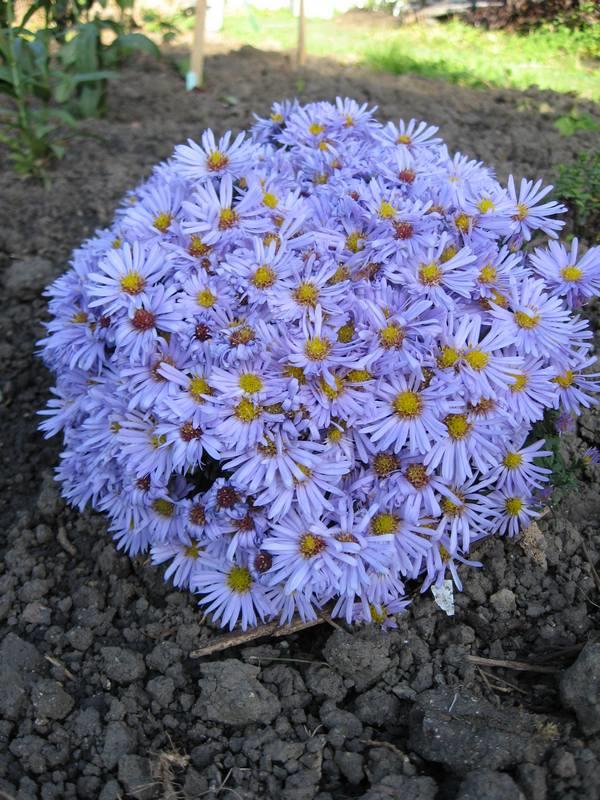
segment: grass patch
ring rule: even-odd
[[[583,98],[600,101],[600,49],[598,31],[573,31],[563,27],[548,27],[525,34],[502,31],[485,31],[455,21],[444,24],[399,25],[391,17],[383,23],[381,17],[371,18],[366,14],[336,17],[332,20],[307,20],[307,49],[310,55],[332,57],[347,63],[360,63],[396,74],[415,74],[444,79],[456,84],[480,87],[492,86],[525,89],[531,86],[562,92],[572,92]],[[250,8],[248,13],[225,17],[224,37],[262,49],[290,50],[296,46],[297,22],[289,12],[261,12]]]

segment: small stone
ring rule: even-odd
[[[4,288],[8,295],[20,301],[30,300],[38,296],[47,285],[53,281],[57,274],[57,269],[51,261],[39,256],[35,256],[13,262],[4,273],[3,282]]]
[[[304,752],[304,744],[297,742],[289,742],[278,739],[268,743],[264,747],[264,754],[269,757],[273,762],[278,763],[285,764],[290,761],[298,760]]]
[[[67,632],[66,637],[71,646],[77,650],[84,652],[90,647],[93,641],[93,634],[90,629],[79,626],[76,626]]]
[[[10,720],[18,720],[27,702],[27,695],[21,674],[15,670],[0,664],[0,718]]]
[[[207,777],[192,767],[189,767],[186,772],[185,781],[183,787],[183,793],[186,800],[195,800],[209,793],[209,787]]]
[[[375,687],[358,696],[355,705],[356,716],[364,723],[381,727],[387,724],[395,722],[400,712],[400,703],[396,696],[376,687]]]
[[[159,788],[159,784],[153,780],[150,763],[149,759],[135,755],[128,754],[123,756],[119,759],[118,766],[118,778],[120,783],[124,786],[127,793],[138,800],[151,800],[157,796]]]
[[[265,724],[271,723],[282,710],[278,698],[258,681],[259,668],[234,659],[228,659],[220,662],[201,664],[200,669],[203,677],[199,680],[201,696],[192,711],[196,716],[223,724],[242,727],[251,723],[259,722]]]
[[[342,677],[331,668],[325,665],[319,664],[312,664],[308,669],[305,676],[305,682],[307,687],[313,696],[317,699],[329,699],[336,703],[341,702],[347,694],[348,690],[345,685]]]
[[[549,764],[551,770],[553,774],[560,778],[567,779],[575,777],[577,770],[575,759],[572,753],[565,750],[560,750],[553,754]]]
[[[46,521],[52,523],[55,519],[61,507],[62,503],[58,486],[53,477],[52,474],[46,473],[43,478],[41,489],[37,499],[36,507],[42,518]]]
[[[124,648],[116,647],[102,647],[101,652],[104,663],[104,670],[109,678],[122,685],[126,685],[144,677],[146,672],[146,669],[143,657],[138,653]]]
[[[46,679],[38,682],[34,687],[32,693],[32,701],[37,715],[43,717],[56,720],[62,720],[69,714],[74,705],[74,700],[64,689],[58,681]]]
[[[514,613],[516,610],[516,600],[515,595],[510,589],[504,588],[491,595],[490,599],[490,603],[499,615],[508,615]]]
[[[347,779],[350,784],[355,785],[360,784],[364,777],[363,761],[363,757],[360,753],[344,751],[337,751],[334,760],[343,776]]]
[[[175,687],[173,679],[169,677],[159,676],[149,681],[145,687],[148,692],[161,707],[166,707],[172,702],[174,694]]]
[[[353,714],[347,711],[339,709],[330,702],[325,702],[322,706],[320,712],[320,717],[321,721],[330,732],[334,731],[340,734],[344,739],[349,738],[356,738],[362,734],[363,728],[361,721]]]
[[[546,774],[546,770],[541,766],[530,764],[523,764],[518,766],[517,771],[517,775],[518,781],[527,799],[528,800],[546,800],[547,793]]]
[[[373,685],[381,675],[388,671],[392,663],[390,656],[391,641],[390,637],[381,637],[380,632],[370,628],[364,628],[351,633],[341,630],[336,630],[328,639],[323,650],[325,658],[332,668],[352,681],[359,692],[363,691]]]
[[[43,660],[36,647],[11,632],[7,634],[0,646],[0,664],[13,669],[18,672],[35,672],[40,666]]]
[[[22,614],[22,618],[26,623],[49,626],[51,622],[51,610],[46,606],[36,601],[27,604],[24,609]]]
[[[488,769],[480,769],[469,773],[462,782],[456,800],[493,800],[526,800],[524,796],[517,785],[509,775]]]
[[[120,800],[122,797],[122,790],[120,784],[115,780],[109,780],[104,786],[100,793],[98,800]]]
[[[100,714],[96,708],[91,707],[79,710],[74,716],[74,728],[78,742],[86,738],[91,738],[99,735],[102,728],[100,720]]]
[[[385,777],[378,783],[371,787],[367,793],[360,796],[359,800],[434,800],[438,792],[438,788],[434,780],[428,777],[416,777],[393,774]],[[484,800],[483,796],[478,800]]]
[[[137,738],[134,730],[129,728],[124,722],[116,721],[111,721],[107,726],[105,731],[103,748],[101,752],[101,757],[103,762],[107,769],[113,769],[118,763],[122,755],[131,753],[135,750]]]
[[[563,705],[575,712],[580,728],[585,735],[592,735],[600,731],[600,643],[588,643],[582,650],[574,664],[563,673],[560,683],[560,694]]]
[[[454,688],[443,687],[425,692],[419,696],[409,715],[410,747],[424,759],[442,763],[458,774],[465,774],[477,769],[483,762],[491,769],[500,770],[528,760],[534,762],[540,759],[548,746],[548,740],[538,734],[542,720],[534,715],[513,710],[503,711],[494,707],[487,701],[458,686]]]

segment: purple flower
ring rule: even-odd
[[[200,606],[223,627],[250,626],[268,619],[314,618],[327,603],[346,622],[370,622],[388,629],[407,604],[406,581],[421,580],[423,592],[451,577],[458,589],[474,543],[491,536],[517,533],[534,519],[550,473],[536,461],[550,454],[529,438],[533,424],[552,411],[562,432],[599,392],[588,322],[572,311],[600,288],[598,249],[543,241],[530,256],[525,247],[534,235],[556,236],[562,206],[544,200],[550,188],[526,180],[503,187],[490,168],[459,153],[452,155],[427,122],[379,123],[367,106],[341,97],[334,103],[279,103],[248,132],[216,138],[211,131],[176,148],[173,157],[157,166],[149,180],[124,196],[113,223],[74,251],[70,270],[47,289],[50,317],[39,351],[57,379],[40,425],[45,435],[63,434],[64,444],[56,474],[68,502],[105,513],[116,545],[131,555],[146,552],[176,586],[198,593]],[[599,453],[590,447],[581,462],[595,464]]]

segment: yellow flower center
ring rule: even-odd
[[[310,134],[316,136],[322,134],[325,130],[325,126],[316,122],[310,124],[308,129]]]
[[[319,297],[319,288],[314,283],[308,282],[302,282],[294,291],[293,296],[298,304],[308,306],[315,307]]]
[[[374,471],[378,477],[384,478],[388,476],[393,472],[398,470],[400,465],[397,456],[392,453],[377,453],[373,459],[372,465]]]
[[[169,212],[162,212],[156,216],[153,220],[153,226],[162,233],[165,233],[169,228],[173,218]]]
[[[196,300],[199,306],[206,308],[210,308],[214,306],[216,302],[217,298],[215,294],[211,290],[207,288],[199,291],[196,296]]]
[[[372,622],[382,625],[387,619],[388,615],[384,605],[381,605],[381,610],[378,610],[374,604],[370,603],[369,608],[370,615]]]
[[[195,257],[200,257],[205,256],[209,253],[211,248],[210,245],[206,245],[198,235],[192,235],[188,249],[189,254]]]
[[[568,370],[562,374],[555,377],[553,381],[558,384],[561,388],[566,389],[572,386],[575,378],[573,371]]]
[[[575,282],[581,279],[583,275],[583,271],[578,267],[573,265],[569,265],[561,269],[561,275],[564,280],[568,282]]]
[[[453,367],[460,357],[458,350],[449,346],[445,346],[437,358],[437,363],[439,367],[443,369]]]
[[[358,252],[364,248],[364,234],[359,231],[352,231],[346,238],[345,245],[347,249],[354,253]]]
[[[443,251],[440,257],[440,262],[445,263],[452,259],[457,253],[459,251],[455,245],[448,245]]]
[[[234,209],[228,208],[223,208],[220,212],[218,226],[220,230],[225,230],[235,226],[237,223],[239,218],[237,213]]]
[[[421,413],[422,407],[422,400],[418,393],[408,390],[397,394],[392,403],[395,412],[400,418],[411,419],[417,417]]]
[[[278,199],[276,195],[266,191],[263,195],[262,202],[265,206],[271,209],[275,209],[278,204]]]
[[[412,141],[410,135],[406,134],[401,134],[397,137],[396,142],[398,144],[403,144],[407,145],[411,143]]]
[[[230,590],[239,594],[247,593],[251,588],[253,582],[252,577],[249,571],[246,567],[239,566],[235,566],[231,568],[227,577],[227,585]]]
[[[347,323],[341,327],[338,331],[337,340],[342,343],[348,343],[352,341],[355,332],[355,328],[353,323]]]
[[[329,339],[322,337],[315,337],[307,340],[304,350],[307,357],[313,361],[324,361],[330,353],[332,348],[332,344]]]
[[[210,395],[214,392],[205,378],[195,374],[190,380],[188,388],[188,392],[197,403],[201,403],[205,402],[203,395]]]
[[[262,411],[261,407],[255,404],[247,398],[242,398],[235,408],[234,412],[236,417],[243,422],[248,424],[260,417]]]
[[[299,543],[299,553],[306,559],[312,558],[320,554],[326,547],[326,543],[324,539],[317,535],[306,532],[301,536]]]
[[[477,207],[480,212],[484,214],[490,211],[495,211],[495,205],[493,201],[489,198],[483,198],[477,203]]]
[[[398,528],[398,518],[393,514],[383,512],[385,513],[376,514],[373,518],[371,524],[371,533],[378,536],[383,535],[395,534]]]
[[[282,114],[278,112],[272,112],[270,116],[271,121],[279,124],[283,122],[284,118]]]
[[[523,373],[521,374],[514,374],[515,382],[509,386],[512,392],[518,392],[523,391],[526,387],[528,383],[528,376]]]
[[[520,453],[516,452],[512,452],[508,451],[504,457],[502,462],[504,466],[508,469],[516,469],[521,466],[523,461],[523,457]]]
[[[153,501],[152,506],[153,510],[158,514],[163,517],[168,518],[172,518],[175,508],[174,504],[165,499],[159,498]]]
[[[401,349],[405,335],[404,329],[395,321],[380,329],[378,334],[380,345],[385,349]]]
[[[330,443],[334,444],[338,444],[342,439],[344,434],[344,430],[336,425],[330,425],[327,431],[327,438]]]
[[[195,543],[185,547],[184,551],[185,557],[191,558],[195,560],[199,558],[200,554],[200,549],[199,544]]]
[[[465,354],[465,360],[472,369],[476,371],[481,371],[489,364],[489,355],[483,351],[479,350],[473,350]]]
[[[227,155],[217,150],[211,152],[207,158],[207,168],[211,171],[217,171],[221,170],[227,166],[229,162],[229,159]]]
[[[439,285],[443,277],[443,272],[437,263],[433,262],[427,265],[422,264],[419,269],[419,278],[422,284],[429,286]]]
[[[372,379],[372,375],[369,371],[365,369],[360,370],[356,369],[350,371],[347,376],[348,380],[352,382],[360,383],[365,382]]]
[[[395,217],[396,213],[396,209],[387,200],[382,200],[379,207],[378,211],[378,215],[383,219],[391,219]]]
[[[471,217],[464,213],[460,213],[455,219],[455,223],[459,231],[463,233],[468,233],[470,227],[471,221]]]
[[[528,330],[535,328],[539,323],[540,319],[539,315],[534,313],[530,314],[525,312],[519,311],[514,311],[514,317],[515,321],[519,327]]]
[[[305,384],[306,380],[304,373],[303,368],[298,366],[286,365],[283,371],[284,377],[291,377],[296,379],[300,384]]]
[[[344,391],[345,387],[344,380],[341,376],[334,375],[336,387],[333,387],[321,376],[319,383],[321,389],[329,400],[337,399]]]
[[[346,264],[339,264],[335,271],[328,280],[327,283],[329,285],[334,285],[349,279],[350,275],[350,271]]]
[[[505,509],[507,513],[511,516],[517,516],[522,509],[524,504],[521,498],[517,497],[510,497],[505,499]]]
[[[240,375],[239,380],[239,386],[243,391],[251,394],[256,393],[261,391],[263,387],[263,381],[257,374],[248,372]]]
[[[431,481],[424,465],[417,463],[407,465],[405,473],[405,478],[414,488],[419,489],[423,488]]]
[[[479,274],[478,280],[480,284],[489,285],[493,283],[497,280],[497,270],[492,264],[488,264],[482,268]]]
[[[462,414],[451,414],[446,416],[444,422],[447,428],[450,438],[454,440],[460,440],[466,437],[469,433],[472,427],[471,423],[467,419],[466,415]]]
[[[157,449],[166,443],[166,435],[164,434],[161,435],[153,434],[150,438],[151,443],[154,448]]]
[[[71,322],[78,324],[82,324],[88,322],[88,315],[85,311],[80,311],[76,313],[71,317]]]
[[[446,516],[453,517],[461,516],[465,509],[464,503],[457,504],[452,502],[449,498],[445,497],[441,500],[440,505],[443,512]],[[455,492],[455,493],[460,498],[459,494]]]
[[[266,264],[259,267],[258,268],[251,279],[251,281],[258,289],[265,289],[270,287],[276,282],[276,274],[272,267]]]
[[[127,272],[127,274],[121,278],[120,285],[124,292],[130,295],[137,295],[145,288],[145,280],[141,274],[137,271]]]
[[[527,217],[529,213],[528,207],[522,203],[518,203],[517,206],[517,213],[515,216],[517,220],[521,221]]]

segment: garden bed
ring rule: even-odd
[[[245,49],[208,59],[206,91],[187,95],[172,64],[141,62],[124,70],[110,90],[108,118],[87,123],[62,162],[48,172],[49,186],[14,178],[4,161],[0,173],[2,301],[0,307],[2,379],[2,484],[0,516],[6,534],[0,578],[0,734],[8,744],[0,753],[0,794],[20,798],[163,798],[212,796],[298,800],[359,797],[368,800],[384,798],[519,798],[514,780],[528,800],[600,797],[600,740],[586,735],[561,699],[581,686],[581,674],[563,674],[598,628],[599,580],[593,567],[600,557],[596,526],[600,510],[598,467],[587,467],[587,482],[541,521],[542,538],[533,533],[520,543],[496,540],[478,549],[486,568],[470,575],[465,594],[456,597],[456,616],[447,618],[429,596],[417,598],[396,631],[348,630],[327,623],[283,638],[261,640],[194,658],[220,634],[202,618],[190,595],[173,591],[141,557],[132,561],[115,552],[101,517],[66,509],[50,474],[58,456],[59,441],[44,442],[36,430],[36,411],[44,404],[51,380],[32,352],[45,315],[40,289],[63,271],[71,249],[110,219],[118,200],[179,142],[211,125],[218,132],[246,127],[275,100],[299,94],[304,101],[346,95],[378,105],[381,119],[420,117],[439,125],[448,145],[495,166],[499,176],[554,177],[557,165],[592,147],[595,134],[584,131],[562,138],[553,122],[572,111],[573,98],[553,93],[469,90],[429,79],[370,73],[324,61],[312,61],[300,77],[291,70],[285,56]],[[576,436],[565,437],[565,451],[580,450],[598,440],[599,414],[586,413]]]

